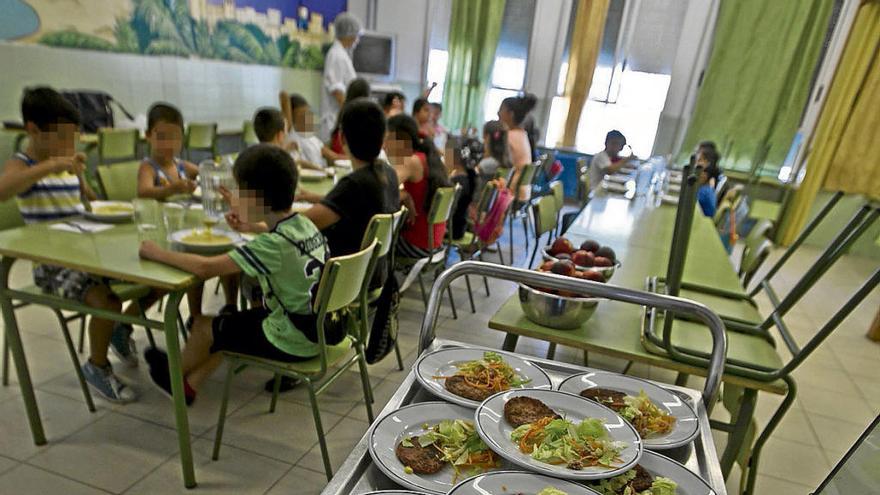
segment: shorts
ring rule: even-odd
[[[210,349],[212,353],[223,351],[238,353],[278,361],[288,362],[305,361],[313,358],[291,355],[278,348],[268,340],[262,328],[262,322],[268,317],[269,313],[265,308],[255,308],[241,312],[223,315],[219,315],[212,320],[213,343]]]
[[[35,285],[44,291],[64,298],[84,303],[88,291],[94,287],[105,285],[101,278],[79,271],[67,268],[39,264],[33,266],[33,277]]]

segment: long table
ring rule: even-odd
[[[665,276],[676,211],[673,206],[655,204],[648,198],[629,199],[601,194],[595,197],[574,220],[566,235],[575,245],[587,239],[594,239],[614,249],[622,264],[609,283],[629,288],[644,289],[647,276]],[[507,300],[489,321],[488,327],[506,333],[503,349],[514,352],[519,337],[524,336],[604,355],[675,371],[684,375],[705,376],[705,368],[669,359],[662,349],[652,348],[643,337],[644,312],[632,306],[613,301],[601,301],[595,312],[585,324],[573,330],[557,330],[534,323],[526,317],[516,296]],[[714,287],[736,293],[744,292],[711,220],[698,214],[694,219],[683,276],[685,282]],[[726,372],[722,379],[724,383],[744,388],[749,403],[739,408],[722,461],[722,468],[727,475],[746,439],[758,390],[782,395],[788,393],[788,387],[781,380],[768,383]],[[736,358],[774,368],[782,366],[781,358],[769,342],[753,336],[728,331],[728,358]],[[708,350],[711,339],[699,323],[675,320],[672,342],[689,347]],[[725,305],[735,306],[730,300],[708,297],[700,301],[719,313],[725,313]]]

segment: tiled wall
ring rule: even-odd
[[[321,72],[171,57],[150,57],[127,54],[111,54],[92,51],[54,48],[36,45],[0,43],[0,120],[20,120],[19,102],[22,89],[30,85],[48,84],[60,89],[94,89],[107,91],[133,114],[144,114],[151,103],[162,100],[178,105],[187,121],[206,121],[217,122],[221,130],[238,130],[245,119],[250,119],[255,109],[261,106],[278,106],[278,93],[282,89],[303,94],[318,113]]]

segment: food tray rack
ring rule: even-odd
[[[434,326],[439,308],[440,296],[452,280],[464,275],[485,276],[581,293],[691,314],[705,320],[713,336],[712,367],[708,371],[705,388],[702,393],[697,390],[660,383],[656,384],[675,393],[693,407],[699,419],[700,433],[691,444],[661,453],[680,462],[709,483],[718,495],[727,494],[709,423],[707,405],[714,403],[726,348],[726,338],[723,324],[715,314],[700,304],[682,299],[597,283],[480,262],[461,262],[444,272],[434,283],[421,331],[419,348],[422,353],[450,347],[484,348],[456,341],[434,338]],[[369,453],[369,429],[359,441],[323,491],[321,495],[359,495],[378,490],[402,489],[375,466]],[[379,415],[377,420],[406,405],[437,399],[419,386],[412,368]],[[520,355],[534,363],[548,373],[555,389],[566,377],[595,370],[590,368],[535,357]]]

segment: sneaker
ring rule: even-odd
[[[82,370],[85,379],[91,388],[106,400],[115,403],[129,403],[137,400],[137,393],[130,387],[129,387],[114,374],[112,368],[109,364],[103,368],[98,366],[87,360],[82,366]]]
[[[114,327],[110,342],[110,347],[114,355],[116,355],[122,363],[131,368],[138,366],[138,359],[136,345],[134,340],[131,336],[134,330],[131,325],[116,322]]]
[[[294,389],[296,387],[301,383],[301,381],[287,376],[281,376],[281,385],[279,391],[281,393],[287,392]],[[274,387],[274,383],[275,379],[273,377],[266,382],[264,386],[264,390],[269,393],[273,393]]]
[[[154,347],[151,347],[144,352],[144,357],[149,367],[149,372],[152,382],[162,394],[169,398],[173,398],[170,375],[168,365],[168,359],[166,353]],[[184,389],[186,406],[190,406],[194,401],[196,396],[196,392],[184,378]]]

